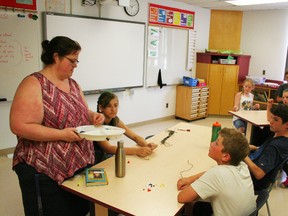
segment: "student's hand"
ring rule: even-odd
[[[138,147],[136,151],[137,156],[141,157],[145,157],[151,155],[153,151],[152,150],[150,147]]]
[[[234,106],[233,109],[234,112],[238,111],[238,106]]]
[[[95,125],[102,125],[105,119],[104,115],[101,113],[93,112],[92,120],[92,124]]]
[[[250,151],[254,151],[258,149],[260,147],[253,145],[249,144],[251,145],[249,145]]]
[[[273,105],[274,101],[273,99],[268,99],[267,104],[267,109],[271,109],[272,105]]]
[[[177,188],[178,190],[182,190],[186,188],[186,187],[190,185],[188,179],[186,178],[182,178],[178,180],[177,184]]]
[[[152,150],[156,149],[158,146],[157,144],[152,143],[148,143],[146,146],[150,148]]]
[[[259,110],[260,108],[260,104],[255,104],[254,107],[255,110]]]

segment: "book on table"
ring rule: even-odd
[[[86,182],[86,186],[97,186],[106,185],[108,184],[108,180],[106,172],[104,169],[105,168],[95,168],[91,167],[93,168],[87,168],[86,171],[86,179],[85,177]]]

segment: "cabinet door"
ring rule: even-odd
[[[211,64],[210,67],[209,78],[209,82],[208,84],[210,89],[209,94],[208,110],[208,114],[214,114],[218,115],[220,111],[220,106],[222,83],[222,74],[223,65],[217,64]]]
[[[219,114],[222,115],[229,115],[228,111],[233,109],[234,103],[235,94],[236,94],[238,87],[237,88],[238,80],[238,74],[239,66],[235,65],[224,65],[223,68],[222,87],[221,92],[220,106],[220,110]]]
[[[209,80],[209,72],[210,64],[204,63],[197,63],[196,66],[196,77],[198,78],[205,79],[205,80],[208,84]]]

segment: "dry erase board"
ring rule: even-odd
[[[79,83],[83,91],[90,92],[103,89],[127,88],[143,86],[144,74],[145,23],[135,22],[128,22],[116,20],[79,16],[72,16],[61,14],[51,14],[44,14],[46,37],[49,40],[56,36],[67,36],[79,42],[82,48],[79,58],[79,64],[72,77]]]
[[[23,78],[30,74],[39,70],[40,69],[39,44],[39,26],[38,20],[35,20],[29,17],[27,13],[23,13],[4,11],[0,11],[0,98],[5,98],[8,100],[12,100],[14,96],[16,90],[19,84]]]
[[[169,85],[182,83],[183,76],[190,76],[190,73],[188,69],[188,61],[189,37],[188,30],[184,29],[159,27],[153,26],[149,26],[148,31],[148,48],[147,67],[146,86],[157,86],[158,75],[159,69],[161,69],[162,81],[165,84]]]

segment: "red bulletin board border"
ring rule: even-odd
[[[36,4],[36,0],[32,0],[31,4],[25,3],[17,3],[17,0],[0,0],[0,6],[12,8],[32,10],[36,11],[37,9]],[[24,0],[23,2],[25,2]]]
[[[150,3],[149,6],[149,24],[161,26],[166,26],[182,28],[190,29],[194,29],[195,12],[186,10],[159,5]]]

